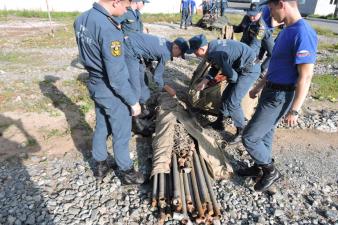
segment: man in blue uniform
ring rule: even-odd
[[[228,1],[226,0],[221,0],[221,8],[220,15],[223,16],[224,16],[225,11],[228,6]]]
[[[193,17],[196,11],[196,4],[195,0],[191,0],[191,11],[189,20],[190,24],[191,26],[192,24]]]
[[[209,14],[210,12],[209,13],[210,7],[210,5],[209,0],[203,0],[201,5],[202,7],[202,12],[204,17],[205,14]]]
[[[243,19],[239,26],[234,26],[234,32],[236,33],[243,32],[243,35],[241,39],[241,42],[245,43],[251,47],[255,52],[258,57],[262,44],[268,52],[266,58],[262,64],[261,67],[262,72],[266,71],[271,57],[273,45],[274,43],[271,30],[267,26],[264,21],[262,17],[262,11],[261,13],[260,8],[256,3],[251,3],[249,11],[248,9],[247,14]]]
[[[214,129],[220,130],[224,130],[223,121],[224,117],[231,117],[237,130],[232,140],[228,141],[231,145],[241,141],[242,132],[245,126],[245,121],[243,111],[241,107],[241,103],[243,98],[257,79],[259,75],[259,65],[255,64],[254,63],[256,56],[252,49],[247,45],[237,41],[231,40],[215,40],[208,43],[204,35],[197,35],[189,40],[190,48],[190,52],[194,52],[197,57],[207,57],[207,61],[212,65],[207,75],[196,87],[197,91],[203,90],[205,88],[209,81],[213,79],[219,71],[220,71],[229,83],[228,85],[222,94],[222,104],[220,107],[220,113],[216,121],[211,124]]]
[[[272,145],[275,127],[279,120],[284,116],[284,122],[290,126],[294,126],[297,122],[299,112],[308,92],[313,74],[314,64],[316,60],[316,54],[318,41],[316,33],[306,21],[301,17],[296,0],[269,0],[268,4],[271,10],[271,14],[278,23],[284,22],[286,26],[279,34],[276,40],[266,78],[262,79],[250,92],[250,97],[255,98],[262,88],[263,90],[256,111],[253,117],[249,122],[243,134],[243,143],[246,149],[256,163],[251,167],[239,170],[238,175],[242,176],[261,177],[254,187],[256,191],[265,191],[276,181],[282,176],[274,165],[272,157]]]
[[[181,3],[181,21],[180,26],[181,30],[184,24],[184,27],[186,30],[189,25],[189,20],[191,13],[192,9],[191,8],[191,0],[182,0]]]
[[[163,75],[165,67],[166,62],[173,59],[173,57],[180,57],[184,58],[185,53],[189,47],[187,42],[182,38],[178,38],[173,42],[169,41],[164,38],[152,35],[133,32],[134,33],[129,33],[129,35],[125,37],[126,53],[128,59],[129,57],[128,68],[130,69],[130,73],[135,73],[138,69],[138,63],[141,59],[141,61],[149,61],[147,62],[157,61],[157,64],[154,70],[154,80],[158,86],[159,90],[164,90],[173,96],[176,94],[175,90],[168,85],[164,83],[163,79]],[[136,97],[142,101],[146,102],[150,95],[149,88],[147,92],[149,94],[146,96],[142,96],[140,92],[141,88],[140,87],[140,80],[136,78],[137,79],[131,81],[134,87],[133,89],[136,93]]]
[[[132,1],[129,8],[128,6],[127,12],[122,16],[118,18],[121,24],[123,32],[125,33],[134,32],[143,32],[143,24],[140,11],[144,6],[144,3],[148,3],[150,1],[146,0],[132,0]]]
[[[129,142],[131,135],[131,116],[136,116],[140,114],[141,108],[128,80],[129,74],[124,60],[123,39],[123,34],[119,28],[118,24],[111,16],[120,16],[126,12],[126,7],[130,4],[128,0],[101,0],[97,3],[94,3],[93,8],[83,13],[75,20],[74,27],[80,58],[83,64],[89,73],[88,87],[91,97],[95,101],[96,126],[93,138],[92,148],[92,154],[97,165],[94,174],[100,178],[104,176],[109,169],[106,162],[107,156],[107,148],[106,143],[107,137],[111,134],[113,138],[113,149],[116,162],[121,172],[123,183],[127,184],[136,183],[143,183],[144,179],[143,175],[139,172],[135,171],[129,153]]]

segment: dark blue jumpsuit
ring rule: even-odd
[[[255,64],[254,63],[256,56],[253,50],[245,44],[232,40],[214,40],[209,43],[207,54],[207,61],[211,63],[212,66],[209,71],[207,79],[211,80],[217,74],[219,70],[227,77],[229,84],[222,94],[222,104],[220,108],[221,113],[226,117],[230,116],[234,122],[234,125],[238,128],[244,128],[245,122],[243,111],[241,107],[241,102],[244,96],[246,95],[250,88],[257,79],[259,75],[259,65]]]
[[[95,2],[93,8],[77,17],[74,24],[74,28],[81,61],[89,73],[88,89],[91,97],[95,101],[96,126],[93,138],[92,151],[93,158],[98,161],[104,161],[107,157],[107,150],[106,141],[108,136],[112,133],[113,146],[114,154],[117,164],[121,170],[129,170],[133,164],[129,154],[129,142],[131,135],[131,115],[129,106],[136,104],[137,100],[131,88],[128,70],[125,61],[123,43],[123,33],[118,27],[118,23],[110,17],[108,12],[104,8]]]
[[[191,24],[189,24],[190,22],[189,17],[190,19],[191,8],[191,4],[190,0],[182,0],[181,3],[181,19],[180,28],[182,28],[184,24],[185,29],[186,28]]]
[[[265,70],[267,69],[271,56],[273,45],[273,39],[271,30],[269,29],[268,28],[263,19],[264,18],[260,18],[258,21],[252,22],[251,23],[249,16],[245,15],[239,26],[234,26],[234,32],[237,33],[243,32],[242,39],[241,37],[241,42],[245,43],[253,49],[256,55],[257,58],[258,56],[262,45],[267,46],[267,49],[269,49],[269,52],[266,59],[262,65],[262,69]],[[272,42],[272,47],[271,45]]]
[[[144,78],[145,71],[145,67],[136,55],[129,51],[126,55],[126,64],[127,64],[130,76],[130,81],[132,85],[132,89],[133,89],[137,98],[141,104],[145,104],[147,100],[148,100],[150,96],[150,92],[148,87],[145,83]],[[143,24],[141,18],[141,14],[139,10],[135,10],[135,11],[130,8],[128,8],[127,12],[121,17],[119,19],[121,22],[123,32],[126,37],[128,37],[130,33],[136,32],[141,33],[143,32]]]
[[[225,11],[228,6],[228,1],[226,0],[221,0],[221,8],[220,15],[223,16],[224,16]]]
[[[147,62],[157,61],[157,64],[155,68],[154,75],[154,80],[158,86],[161,91],[164,86],[163,74],[165,69],[165,65],[167,61],[172,60],[171,50],[173,43],[162,37],[141,33],[134,32],[129,34],[125,41],[126,45],[126,54],[136,55],[142,60],[149,61]]]

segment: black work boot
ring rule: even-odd
[[[122,181],[122,183],[126,185],[133,184],[140,184],[144,183],[145,179],[142,173],[138,171],[135,171],[134,167],[133,167],[130,169],[125,171],[121,171]]]
[[[107,173],[109,170],[108,164],[106,160],[102,161],[95,161],[95,167],[94,176],[98,178],[98,179],[102,179]]]
[[[228,141],[228,145],[229,144],[231,145],[236,144],[242,141],[242,137],[243,131],[244,129],[240,127],[237,127],[236,130],[236,134],[231,138],[232,139]]]
[[[237,175],[243,177],[261,177],[263,174],[263,172],[261,168],[255,163],[253,166],[243,169],[241,169],[237,170]]]
[[[271,164],[261,165],[261,166],[263,173],[263,175],[260,180],[256,183],[254,187],[255,191],[263,192],[267,190],[274,182],[278,180],[281,176],[280,172],[276,169],[273,163],[269,163]]]
[[[213,122],[209,124],[213,129],[218,130],[225,130],[224,123],[223,124],[224,116],[221,114],[219,114],[216,120]]]

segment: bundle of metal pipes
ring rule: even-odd
[[[192,224],[192,220],[197,224],[218,224],[221,216],[220,209],[215,196],[205,162],[198,152],[198,143],[190,137],[187,138],[188,134],[183,132],[177,132],[178,136],[175,143],[171,163],[171,170],[169,174],[161,173],[153,175],[152,210],[159,210],[159,224],[163,224],[170,219],[176,220],[180,220],[182,224]],[[188,138],[191,140],[187,142]],[[181,139],[181,145],[179,143]]]

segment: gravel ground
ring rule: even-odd
[[[74,151],[64,155],[46,155],[42,152],[30,155],[23,153],[4,161],[0,161],[0,225],[23,224],[79,224],[148,225],[157,224],[157,213],[150,210],[150,183],[139,186],[121,186],[117,171],[113,171],[100,183],[93,178],[91,169],[92,161],[83,158],[82,154]],[[222,224],[333,224],[338,225],[338,140],[337,136],[338,118],[337,108],[329,109],[310,109],[306,108],[301,116],[299,128],[295,129],[278,129],[274,149],[275,160],[284,177],[275,188],[277,193],[257,193],[253,191],[253,180],[236,177],[232,179],[215,182],[214,189],[222,209]],[[55,62],[52,69],[44,68],[23,68],[23,70],[11,72],[1,69],[0,74],[2,80],[42,79],[47,74],[52,74],[63,79],[72,79],[84,71],[72,66],[76,60],[76,47],[66,49],[41,49],[43,55],[50,56]],[[165,72],[165,80],[175,87],[179,97],[183,96],[193,72],[199,62],[196,58],[189,56],[190,62],[179,59],[169,62]],[[151,168],[151,140],[134,135],[131,144],[131,154],[136,166],[147,176]],[[232,147],[224,146],[224,152],[230,159],[235,169],[252,163],[242,146],[238,145]],[[174,35],[178,33],[177,25],[161,25],[149,25],[156,34]],[[222,142],[228,133],[209,130],[216,139]],[[116,168],[111,157],[110,162],[112,168]],[[179,224],[175,221],[170,221],[165,224]],[[7,47],[0,51],[8,52]],[[188,36],[189,30],[183,34]],[[34,49],[27,51],[34,53]]]

